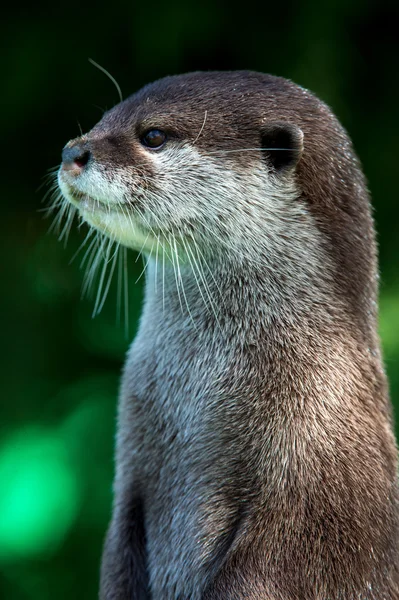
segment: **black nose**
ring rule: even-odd
[[[70,147],[65,147],[62,152],[62,159],[64,168],[68,169],[77,168],[83,168],[88,162],[90,158],[90,152],[86,144],[76,144]]]

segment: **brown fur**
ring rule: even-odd
[[[213,273],[208,283],[218,314],[205,310],[190,270],[182,269],[193,320],[186,315],[169,265],[166,270],[164,308],[149,276],[140,328],[126,365],[120,401],[114,512],[103,555],[101,600],[164,599],[240,600],[397,600],[399,596],[399,551],[397,462],[390,407],[377,334],[377,280],[374,230],[364,178],[347,135],[326,106],[307,91],[284,79],[248,72],[196,73],[164,79],[148,86],[107,113],[84,140],[103,179],[112,183],[116,166],[122,172],[127,204],[159,235],[195,235]],[[171,174],[160,172],[156,156],[140,145],[140,135],[151,127],[166,130],[177,157],[187,147],[192,159]],[[226,197],[210,196],[229,173],[237,174],[248,194],[234,196],[234,186],[226,186]],[[272,151],[230,152],[274,143],[283,134],[288,150],[277,162]],[[165,194],[169,175],[173,177],[175,196]],[[261,181],[271,181],[272,198],[261,187]],[[293,184],[298,191],[294,200],[287,194]],[[208,177],[204,164],[212,162]]]

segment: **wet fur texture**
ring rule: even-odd
[[[88,222],[126,245],[144,249],[149,255],[145,301],[139,329],[126,361],[120,394],[113,515],[105,543],[101,576],[100,600],[394,600],[399,598],[399,551],[397,462],[390,407],[377,334],[377,279],[374,231],[364,179],[347,135],[327,107],[307,91],[284,79],[250,72],[198,73],[166,78],[146,87],[108,112],[90,133],[72,142],[90,150],[90,162],[78,174],[60,174],[60,186]],[[164,129],[170,138],[158,152],[142,146],[139,137],[150,128]],[[105,203],[109,211],[83,207],[84,194]],[[281,155],[256,149],[275,146],[283,140],[288,149]]]

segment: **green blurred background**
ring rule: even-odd
[[[66,248],[47,232],[50,224],[39,211],[44,190],[37,191],[48,168],[58,164],[63,145],[79,133],[78,121],[85,132],[100,118],[103,110],[118,102],[117,92],[109,80],[86,60],[90,57],[112,72],[126,96],[148,82],[164,75],[199,69],[227,69],[248,68],[285,76],[314,91],[331,106],[350,133],[365,169],[374,203],[380,251],[381,281],[381,333],[393,401],[399,407],[399,307],[398,162],[399,116],[398,40],[399,18],[397,3],[353,0],[300,0],[293,2],[262,4],[247,0],[240,9],[207,0],[195,6],[182,1],[150,3],[120,1],[110,4],[101,0],[97,3],[10,5],[2,15],[1,98],[3,232],[0,240],[3,272],[1,302],[2,357],[2,409],[0,451],[0,598],[11,600],[96,599],[102,541],[110,512],[116,401],[120,371],[128,345],[123,326],[116,324],[116,285],[112,287],[102,313],[92,320],[93,300],[79,300],[83,276],[78,259],[69,264],[85,233],[74,228]],[[134,334],[142,298],[142,281],[133,284],[143,267],[130,252],[130,339]]]

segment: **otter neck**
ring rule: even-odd
[[[283,321],[287,327],[294,324],[311,322],[315,326],[321,325],[324,330],[347,324],[348,315],[340,297],[334,299],[335,293],[331,283],[302,264],[297,267],[284,265],[256,264],[249,263],[229,265],[228,260],[223,264],[218,260],[197,263],[195,267],[185,264],[156,264],[156,260],[149,260],[146,282],[146,299],[143,318],[147,312],[152,320],[157,315],[184,326],[185,330],[209,328],[230,335],[232,326],[243,334],[268,328],[271,323]]]

